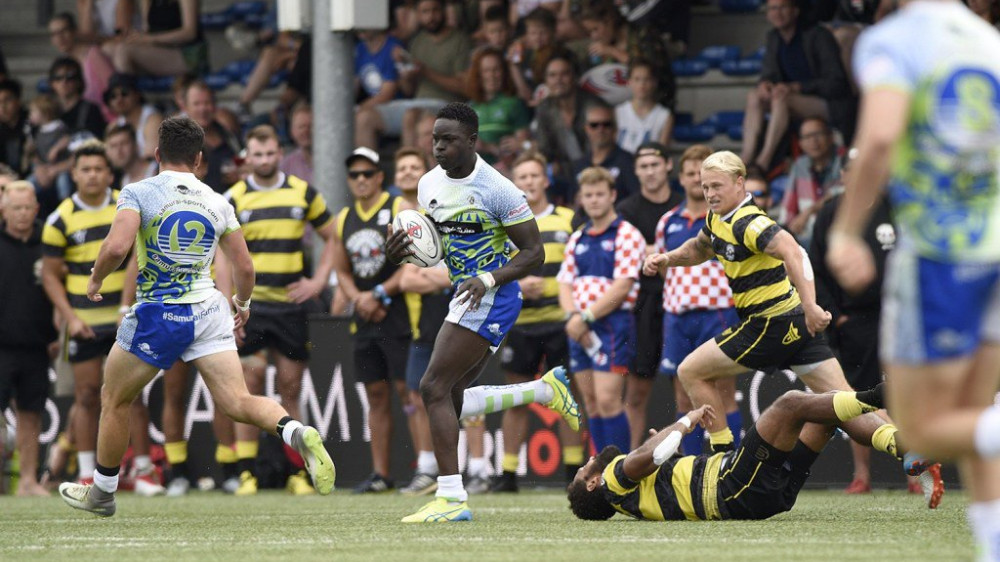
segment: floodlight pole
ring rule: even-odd
[[[313,152],[314,186],[323,194],[332,212],[351,204],[346,184],[346,168],[344,160],[353,149],[353,109],[354,103],[353,40],[350,31],[331,31],[332,0],[312,0],[312,48]]]

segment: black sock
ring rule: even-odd
[[[190,480],[188,469],[186,461],[178,462],[171,464],[170,472],[171,474],[171,480],[179,478],[184,478]]]
[[[237,469],[240,474],[249,471],[252,475],[254,472],[254,465],[257,458],[247,458],[243,459],[239,459],[237,463]]]
[[[120,466],[106,467],[98,463],[96,465],[96,472],[108,477],[117,476],[120,470]]]
[[[884,409],[884,383],[880,383],[868,391],[856,392],[856,399],[861,402],[879,409]]]
[[[223,479],[227,480],[234,477],[237,477],[239,474],[236,461],[231,463],[219,463],[223,474]]]
[[[283,431],[286,425],[290,422],[295,420],[290,416],[285,416],[277,423],[276,428],[276,433],[278,437],[283,439]]]
[[[820,453],[812,450],[802,441],[798,441],[794,449],[788,455],[787,459],[790,465],[796,470],[801,472],[808,473],[813,464],[818,457]]]

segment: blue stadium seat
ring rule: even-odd
[[[155,93],[169,92],[173,84],[175,78],[172,76],[161,77],[151,76],[141,76],[137,78],[137,86],[140,91]]]
[[[220,72],[227,74],[230,80],[236,82],[240,81],[244,76],[251,73],[257,61],[250,59],[246,60],[235,61],[228,64],[221,69]]]
[[[223,11],[224,12],[208,13],[201,14],[200,21],[201,27],[207,30],[222,30],[234,23],[235,19],[230,13]]]
[[[754,51],[746,56],[745,58],[749,60],[762,60],[766,52],[766,46],[762,45]]]
[[[39,93],[51,93],[52,89],[48,79],[43,77],[37,81],[36,86],[36,91]]]
[[[217,91],[225,89],[229,85],[232,80],[231,76],[227,73],[223,71],[208,73],[203,78],[205,82],[212,90]]]
[[[680,59],[673,62],[672,66],[675,76],[700,76],[705,74],[709,70],[709,65],[706,61],[697,59]]]
[[[259,29],[264,26],[267,21],[267,14],[248,14],[244,19],[244,23],[250,28],[255,29]]]
[[[726,133],[729,138],[736,141],[742,141],[743,137],[743,128],[742,124],[730,126],[727,130]]]
[[[694,125],[675,125],[673,132],[673,138],[678,141],[691,143],[696,142],[705,142],[711,140],[715,135],[715,127],[711,124],[705,123]]]
[[[708,63],[711,68],[718,68],[723,63],[727,61],[738,61],[741,55],[741,50],[739,46],[727,45],[719,45],[717,46],[709,46],[702,50],[696,58],[698,60],[702,60]]]
[[[254,1],[241,1],[231,4],[226,11],[237,19],[242,20],[251,15],[262,15],[267,13],[268,9],[267,2],[256,0]]]
[[[757,59],[745,59],[741,60],[730,60],[722,62],[719,69],[727,76],[751,76],[760,74],[762,66],[761,60]]]
[[[775,206],[779,205],[782,201],[785,194],[788,188],[789,179],[789,175],[782,175],[775,178],[769,183],[772,199],[772,205]]]
[[[720,111],[708,117],[704,123],[710,124],[714,127],[717,134],[726,134],[731,127],[739,125],[741,126],[743,121],[744,115],[744,111]]]
[[[719,4],[721,11],[729,13],[741,13],[756,12],[763,3],[759,0],[719,0]]]
[[[693,125],[693,114],[688,112],[682,112],[674,114],[675,124],[674,122],[675,127],[683,125]]]

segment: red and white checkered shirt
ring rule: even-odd
[[[638,282],[645,253],[645,240],[638,229],[626,221],[617,218],[605,231],[596,232],[585,227],[573,233],[566,246],[565,257],[557,278],[558,282],[572,285],[574,303],[578,310],[585,310],[606,293],[616,279],[630,278],[635,281],[620,309],[631,310],[636,302],[639,286]]]
[[[732,295],[722,264],[713,259],[695,266],[670,267],[667,271],[663,291],[664,311],[674,314],[680,314],[694,310],[714,310],[734,307]],[[655,244],[657,252],[662,253],[678,248],[688,239],[696,237],[705,223],[705,215],[697,217],[688,212],[683,203],[661,217],[656,229]]]

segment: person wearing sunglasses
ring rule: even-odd
[[[98,139],[103,138],[106,122],[99,107],[93,103],[83,98],[86,87],[82,68],[80,64],[75,58],[67,57],[59,57],[51,64],[48,76],[51,87],[58,99],[62,112],[61,118],[74,134],[83,133]]]
[[[412,333],[407,306],[400,287],[402,272],[398,266],[386,258],[386,228],[403,207],[404,200],[383,190],[384,173],[378,167],[379,155],[368,147],[358,147],[346,160],[348,186],[355,202],[341,210],[337,217],[334,238],[338,287],[349,302],[353,303],[356,330],[354,334],[354,359],[356,378],[365,385],[369,407],[369,425],[371,432],[372,474],[355,489],[355,493],[371,493],[388,491],[395,487],[390,474],[390,447],[392,431],[391,394],[395,390],[405,408],[411,403],[406,381],[406,370]]]
[[[586,106],[584,111],[585,121],[585,130],[588,147],[583,156],[573,162],[573,174],[574,180],[584,169],[594,166],[599,166],[609,171],[614,179],[614,185],[619,201],[640,190],[639,181],[635,174],[635,164],[633,155],[621,148],[617,143],[617,127],[614,108],[601,101],[597,101]],[[575,197],[578,187],[574,186],[570,201]]]
[[[162,114],[151,104],[146,103],[138,88],[135,76],[127,74],[114,74],[108,82],[108,87],[103,94],[103,99],[108,106],[116,116],[115,124],[120,126],[128,123],[136,132],[136,140],[140,156],[144,159],[151,160],[156,146],[159,125],[163,120]]]

